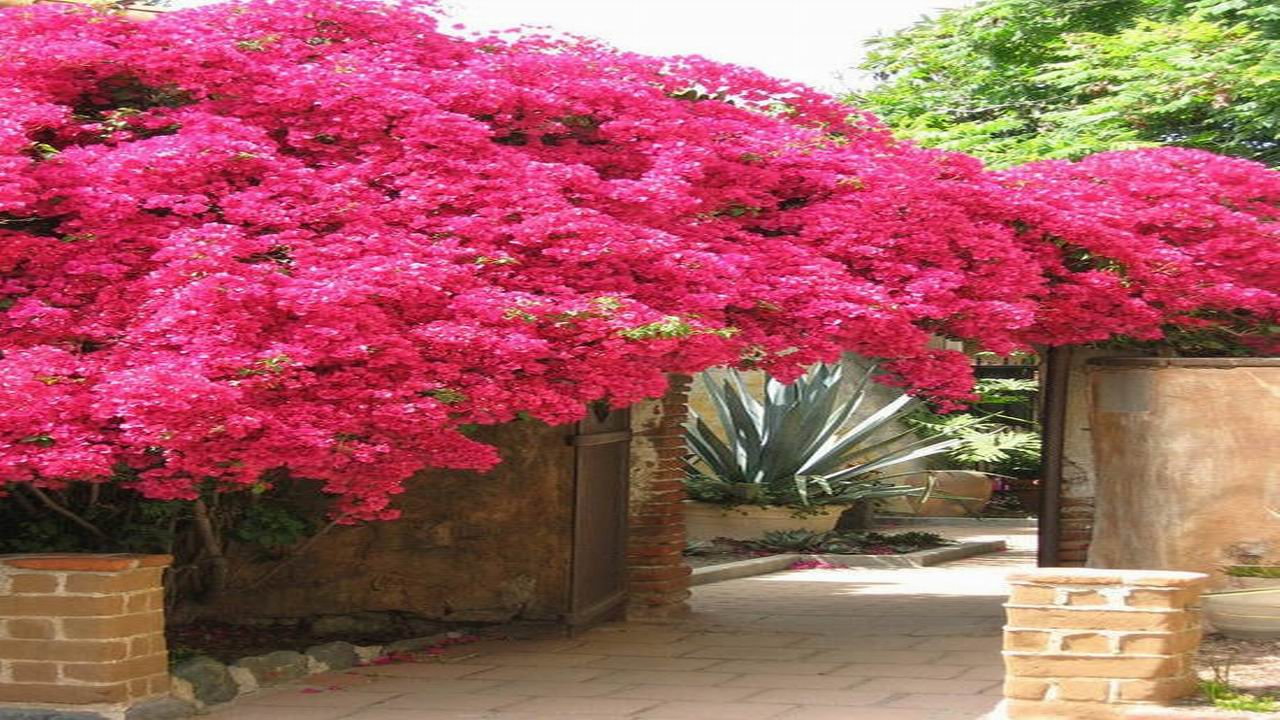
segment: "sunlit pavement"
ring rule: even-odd
[[[1001,696],[1000,630],[1007,572],[1034,563],[1034,527],[913,527],[965,539],[1006,539],[1010,551],[919,569],[821,569],[790,571],[702,586],[695,590],[692,616],[677,624],[622,623],[596,628],[576,638],[491,641],[454,648],[434,661],[370,667],[308,678],[307,682],[255,694],[206,717],[217,720],[389,720],[568,718],[574,720],[597,718],[791,720],[974,720],[994,708]]]

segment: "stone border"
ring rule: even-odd
[[[1237,358],[1202,358],[1198,357],[1180,358],[1146,357],[1101,357],[1088,360],[1090,366],[1136,368],[1165,368],[1169,367],[1188,368],[1231,368],[1254,367],[1271,367],[1280,366],[1280,358],[1272,357]]]
[[[311,675],[377,664],[377,658],[420,652],[443,645],[454,644],[468,634],[454,631],[432,635],[395,641],[386,645],[357,646],[343,641],[335,641],[310,647],[301,653],[294,651],[279,651],[257,656],[244,657],[228,665],[207,656],[198,656],[177,664],[172,669],[172,698],[177,701],[158,713],[159,708],[148,708],[149,712],[137,712],[145,706],[134,707],[125,720],[169,720],[215,709],[246,695],[274,685],[301,680]]]
[[[695,586],[771,573],[788,569],[805,555],[787,553],[753,558],[707,566],[693,569],[691,576],[691,585]]]
[[[896,555],[806,555],[805,559],[812,559],[843,567],[872,568],[916,568],[932,566],[950,561],[979,555],[983,555],[1007,550],[1007,543],[1003,540],[991,541],[967,541],[945,546]]]
[[[807,560],[821,562],[840,567],[877,568],[915,568],[931,566],[952,560],[1003,551],[1008,548],[1004,540],[992,541],[973,541],[897,555],[845,555],[788,553],[754,558],[693,569],[691,584],[695,586],[771,573],[788,569],[797,562]]]
[[[899,526],[963,526],[977,528],[992,528],[1019,527],[1034,530],[1037,523],[1037,517],[971,517],[967,516],[941,517],[876,515],[874,532],[891,533]]]

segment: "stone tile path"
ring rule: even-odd
[[[1034,529],[1006,528],[924,528],[955,537],[1008,539],[1010,552],[919,569],[797,570],[703,586],[695,590],[692,617],[672,625],[624,623],[595,628],[573,639],[553,638],[492,641],[454,648],[436,662],[369,667],[306,679],[306,683],[254,694],[206,717],[212,720],[465,720],[473,718],[582,720],[632,718],[639,720],[974,720],[994,708],[999,699],[1002,666],[999,651],[1005,574],[1033,561]]]

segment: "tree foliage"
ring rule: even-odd
[[[987,0],[972,7],[952,10],[900,33],[876,40],[866,65],[881,81],[860,100],[900,133],[931,146],[973,153],[999,167],[1045,158],[1075,159],[1098,151],[1177,144],[1280,165],[1280,6],[1270,0]]]
[[[193,500],[224,489],[265,490],[276,476],[314,480],[335,497],[339,522],[395,517],[389,501],[422,467],[490,468],[497,450],[468,437],[468,428],[530,416],[553,424],[574,421],[595,401],[621,406],[664,392],[666,374],[723,365],[761,368],[784,380],[848,351],[881,360],[889,379],[943,405],[967,398],[972,381],[964,355],[930,349],[932,335],[966,339],[996,351],[1125,335],[1155,339],[1170,324],[1200,326],[1215,312],[1268,321],[1280,306],[1276,223],[1280,175],[1254,163],[1181,149],[1135,151],[988,173],[974,158],[898,142],[873,118],[802,86],[696,58],[649,58],[582,41],[522,34],[462,39],[442,32],[423,3],[359,0],[228,1],[138,24],[83,7],[54,4],[0,10],[0,482],[55,489],[76,480],[117,483],[152,498]]]

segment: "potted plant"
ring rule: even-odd
[[[691,501],[686,504],[686,522],[690,539],[715,537],[754,538],[770,530],[794,529],[831,530],[840,514],[852,505],[903,496],[927,497],[934,490],[929,482],[923,488],[891,482],[895,478],[921,473],[921,469],[892,473],[909,462],[947,451],[961,441],[955,438],[921,437],[900,422],[919,407],[920,402],[900,392],[879,405],[871,400],[875,365],[859,371],[847,363],[816,365],[790,385],[767,377],[761,398],[750,392],[741,373],[731,370],[719,384],[704,375],[710,402],[719,421],[717,429],[692,410],[686,438],[691,451],[687,488]]]
[[[1233,588],[1226,591],[1203,593],[1204,616],[1216,630],[1230,638],[1280,639],[1280,565],[1261,565],[1262,557],[1250,552],[1242,555],[1238,559],[1251,561],[1251,564],[1229,565],[1222,569]],[[1268,509],[1276,518],[1280,518],[1280,512]]]
[[[1280,566],[1256,565],[1234,565],[1223,568],[1235,589],[1206,593],[1203,597],[1203,606],[1206,618],[1215,629],[1228,637],[1246,639],[1280,639]]]
[[[1029,412],[1039,388],[1038,381],[1020,378],[986,378],[978,381],[974,391],[980,398],[970,411],[939,415],[922,408],[906,420],[926,436],[941,436],[961,440],[946,452],[946,462],[954,469],[937,473],[941,481],[936,487],[944,493],[975,498],[967,501],[952,501],[935,497],[926,501],[907,501],[896,504],[900,510],[928,516],[974,515],[982,511],[994,478],[996,491],[1015,498],[1024,513],[1037,513],[1040,503],[1041,488],[1039,479],[1041,444],[1039,428]],[[988,488],[986,495],[975,493],[978,487]]]
[[[1223,569],[1224,574],[1229,578],[1232,585],[1241,589],[1249,589],[1273,587],[1280,587],[1280,565],[1243,564],[1227,566]]]

